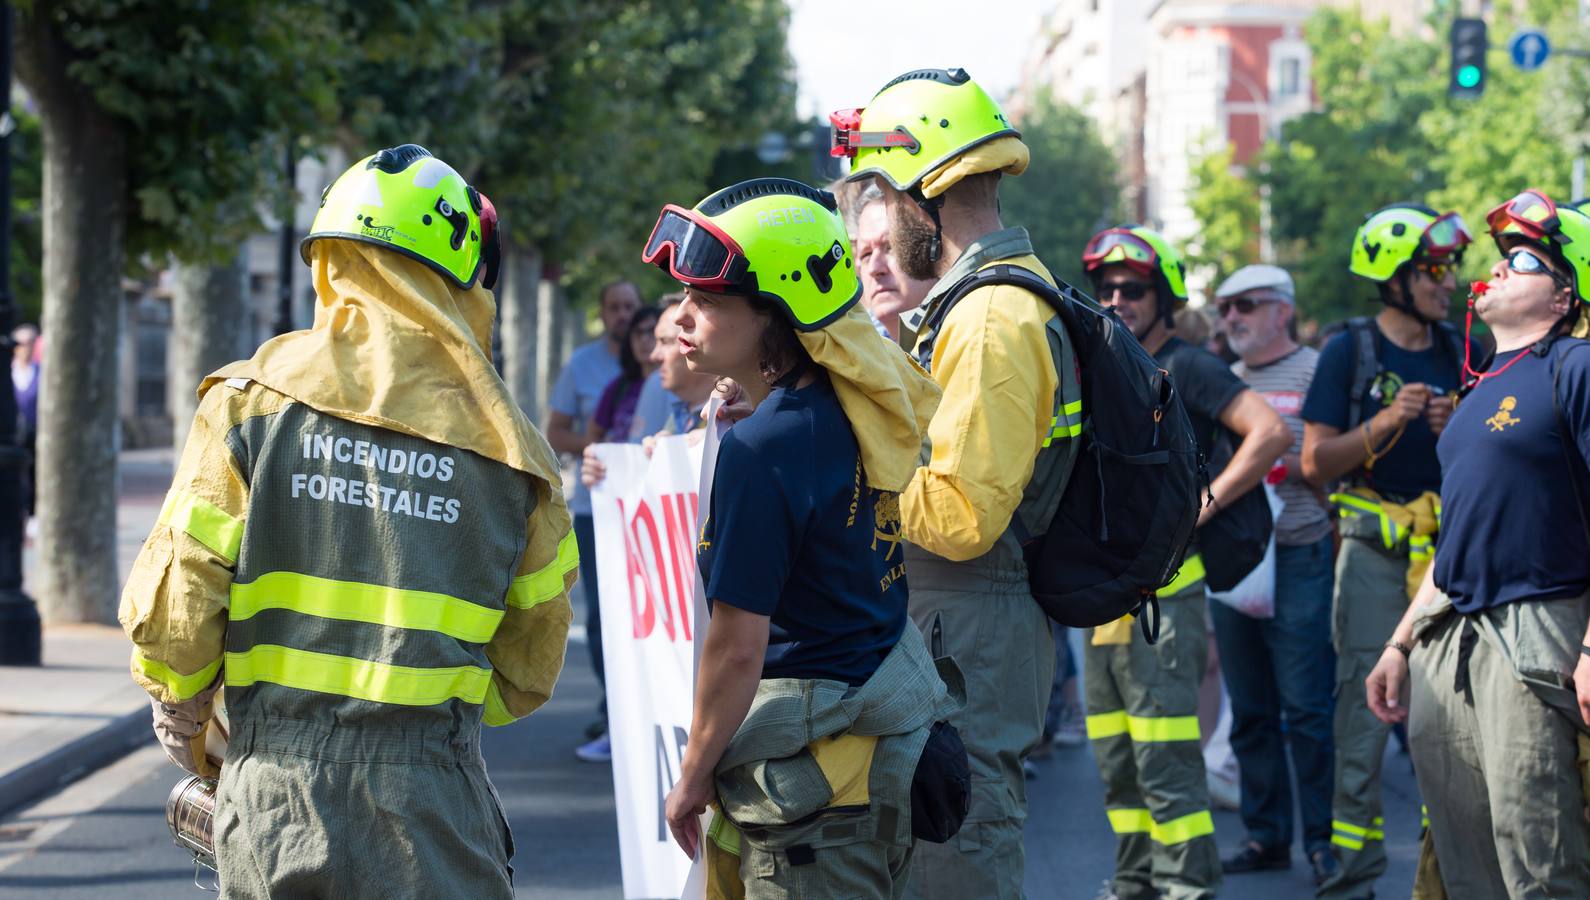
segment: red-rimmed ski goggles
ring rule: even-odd
[[[642,256],[643,262],[665,268],[676,280],[688,285],[715,292],[727,292],[739,287],[749,266],[742,248],[725,232],[695,211],[669,204],[662,209]],[[662,259],[667,255],[666,267]]]
[[[1469,244],[1473,242],[1473,237],[1461,216],[1454,212],[1441,215],[1426,228],[1420,239],[1420,244],[1425,258],[1441,258],[1458,254]]]
[[[830,156],[854,159],[859,148],[869,147],[874,148],[902,147],[913,155],[920,151],[920,142],[902,125],[885,132],[870,132],[861,130],[862,108],[850,108],[836,111],[830,114],[831,136]]]
[[[1146,241],[1126,228],[1111,228],[1094,236],[1084,249],[1083,260],[1085,269],[1090,272],[1097,268],[1112,264],[1123,264],[1143,274],[1152,275],[1158,270],[1159,262],[1158,252]]]
[[[1530,188],[1491,210],[1486,217],[1486,221],[1493,235],[1518,234],[1535,241],[1542,241],[1559,230],[1560,222],[1555,204],[1547,195]]]

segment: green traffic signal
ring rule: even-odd
[[[1474,65],[1466,65],[1460,67],[1456,75],[1456,80],[1459,85],[1464,88],[1473,88],[1477,86],[1481,79],[1481,75],[1479,67]]]

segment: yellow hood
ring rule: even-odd
[[[802,344],[813,360],[827,370],[841,405],[855,432],[868,484],[876,489],[901,493],[909,483],[918,464],[927,425],[939,405],[941,391],[924,370],[897,345],[881,337],[859,302],[845,316],[814,332],[798,332]]]
[[[496,305],[490,292],[479,286],[463,291],[422,263],[392,252],[348,240],[322,239],[313,244],[310,258],[317,301],[312,328],[282,335],[265,342],[251,359],[228,365],[203,380],[198,394],[229,378],[247,378],[327,414],[475,452],[540,479],[549,487],[542,500],[563,509],[560,474],[551,448],[511,398],[488,356]]]

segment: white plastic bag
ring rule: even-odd
[[[1214,599],[1250,617],[1261,619],[1273,619],[1275,612],[1275,596],[1276,566],[1274,529],[1272,533],[1264,557],[1243,580],[1230,590],[1221,592],[1210,591],[1209,595]],[[1278,518],[1283,506],[1273,486],[1264,482],[1262,486],[1271,509],[1272,519]]]

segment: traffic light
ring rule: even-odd
[[[1450,37],[1450,71],[1449,94],[1455,98],[1470,99],[1477,98],[1483,93],[1486,75],[1486,56],[1488,49],[1488,29],[1484,20],[1473,18],[1459,18],[1453,21]]]

